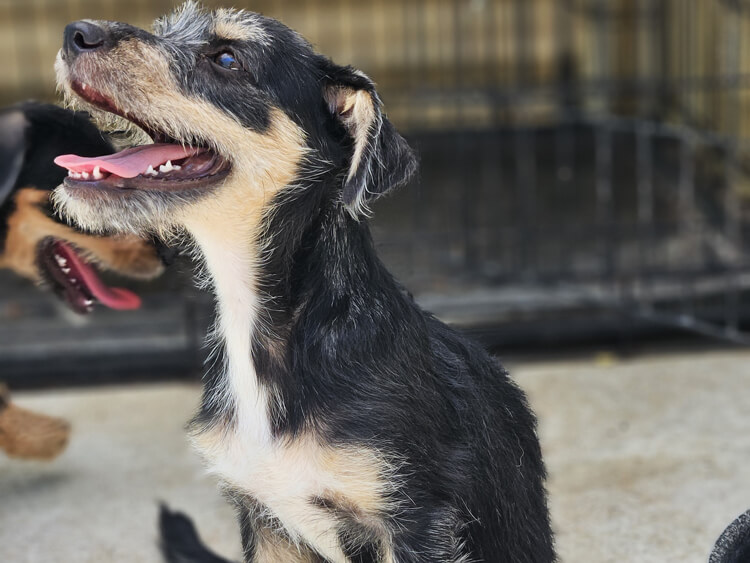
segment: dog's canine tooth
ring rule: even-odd
[[[96,165],[93,171],[93,178],[98,180],[103,178],[104,176],[101,172],[100,167]]]
[[[152,165],[149,165],[145,173],[146,175],[157,176],[158,174],[159,173],[155,170],[154,169]]]

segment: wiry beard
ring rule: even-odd
[[[175,220],[176,212],[190,203],[192,199],[190,191],[177,193],[151,192],[134,190],[119,198],[114,198],[110,195],[89,192],[85,198],[73,196],[63,184],[52,192],[51,199],[56,212],[64,217],[71,219],[75,224],[85,231],[97,234],[130,233],[142,237],[154,234],[163,240],[167,240],[177,235],[181,230]]]

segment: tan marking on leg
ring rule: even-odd
[[[103,267],[134,278],[150,279],[163,272],[163,266],[153,247],[145,241],[133,236],[102,237],[84,234],[54,220],[46,215],[39,205],[46,205],[50,191],[23,188],[15,194],[16,209],[8,218],[8,233],[3,254],[0,254],[0,268],[8,268],[33,281],[39,281],[41,277],[37,265],[37,246],[45,238],[49,236],[70,242],[83,251],[84,256],[92,259]]]
[[[319,563],[320,559],[312,550],[305,546],[293,544],[286,538],[266,528],[255,531],[255,551],[253,559],[253,563]]]
[[[293,541],[309,545],[333,563],[346,562],[338,537],[341,514],[315,504],[315,498],[332,498],[347,508],[346,518],[364,526],[386,546],[390,545],[390,534],[382,518],[383,512],[388,509],[388,495],[393,485],[393,469],[376,452],[364,447],[333,447],[322,445],[312,434],[289,441],[280,441],[263,448],[243,440],[244,434],[227,428],[215,427],[193,436],[194,443],[217,473],[234,489],[242,491],[266,507],[280,523]]]

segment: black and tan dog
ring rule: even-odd
[[[217,296],[216,361],[209,371],[202,407],[192,425],[192,438],[238,508],[246,560],[256,562],[548,562],[554,559],[544,487],[544,469],[532,414],[522,393],[486,352],[418,308],[377,259],[364,216],[370,201],[407,181],[417,168],[413,153],[386,118],[372,81],[359,71],[337,65],[314,52],[306,41],[277,21],[251,13],[222,10],[207,13],[190,2],[147,32],[122,23],[82,21],[68,25],[57,65],[59,85],[84,108],[123,117],[143,132],[143,144],[105,158],[66,157],[58,160],[70,173],[54,196],[59,209],[88,230],[188,235],[205,265],[205,277]]]
[[[68,225],[53,213],[49,200],[52,190],[60,184],[65,176],[65,171],[53,163],[54,157],[71,152],[94,155],[107,154],[114,151],[111,142],[91,123],[87,114],[74,112],[51,105],[30,102],[0,110],[0,268],[7,268],[35,283],[51,288],[77,313],[90,312],[96,302],[117,309],[133,309],[140,305],[139,297],[126,289],[108,287],[100,278],[97,266],[131,278],[150,279],[160,274],[164,267],[157,250],[149,241],[130,235],[105,237],[84,233]]]
[[[92,262],[130,277],[151,278],[163,271],[163,265],[153,245],[134,236],[103,237],[88,235],[70,227],[53,214],[49,200],[51,192],[64,178],[65,172],[52,163],[56,156],[73,151],[85,154],[99,154],[113,151],[112,145],[90,121],[87,115],[62,109],[53,105],[30,102],[0,110],[0,268],[7,268],[36,283],[53,289],[75,312],[88,313],[97,302],[119,309],[135,308],[141,302],[136,295],[124,289],[106,287]],[[19,458],[50,459],[61,453],[68,442],[70,427],[66,421],[22,408],[11,401],[7,388],[0,383],[0,449],[10,456]]]

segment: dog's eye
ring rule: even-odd
[[[223,68],[236,71],[240,70],[240,66],[237,60],[234,55],[230,52],[224,51],[215,56],[213,60],[215,63]]]

